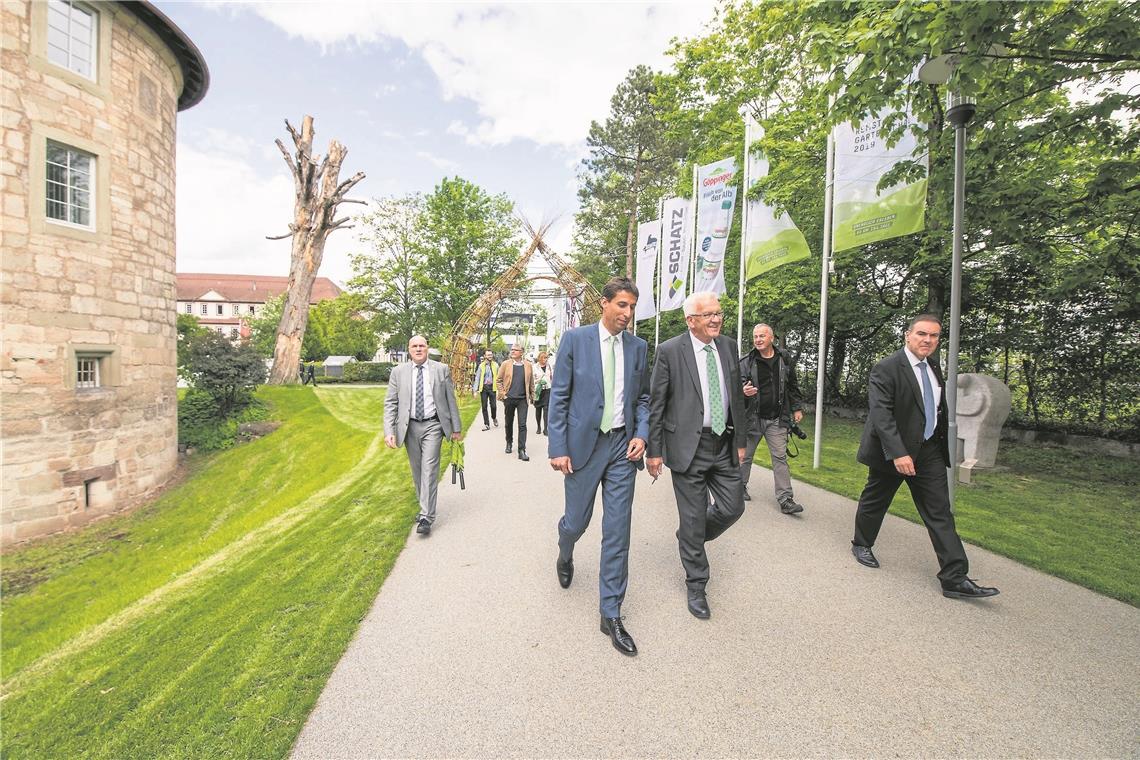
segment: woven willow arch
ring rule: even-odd
[[[524,218],[521,223],[531,237],[531,241],[520,257],[497,278],[494,284],[468,307],[454,326],[445,347],[443,358],[450,368],[453,382],[459,393],[470,393],[469,375],[472,371],[470,357],[475,340],[498,302],[523,285],[536,280],[548,280],[557,284],[568,294],[581,302],[581,318],[583,323],[596,322],[600,317],[600,294],[582,275],[548,247],[543,237],[552,223],[546,223],[537,230]],[[553,271],[552,275],[526,276],[527,265],[536,252],[545,259]]]

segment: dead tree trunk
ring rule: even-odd
[[[275,140],[295,180],[295,217],[288,234],[269,239],[293,238],[288,288],[276,339],[273,363],[268,382],[274,385],[297,383],[302,343],[307,324],[312,287],[319,270],[327,237],[334,230],[349,227],[350,217],[334,218],[340,203],[364,203],[345,199],[345,194],[365,177],[364,173],[358,172],[346,181],[338,183],[342,163],[348,150],[334,139],[330,142],[327,156],[322,160],[312,154],[313,118],[306,114],[299,134],[286,119],[286,125],[296,148],[296,156],[291,155],[281,140]]]

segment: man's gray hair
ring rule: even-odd
[[[510,350],[514,350],[517,349],[521,351],[523,350],[523,348],[522,344],[516,343],[512,344],[512,345]]]
[[[686,317],[695,315],[697,313],[697,304],[702,301],[709,299],[715,300],[719,304],[719,297],[717,293],[710,291],[697,291],[688,295],[683,302],[683,312]]]
[[[768,328],[769,332],[775,337],[775,332],[773,327],[766,323],[756,323],[753,328],[753,332],[754,331],[759,328],[764,327]]]

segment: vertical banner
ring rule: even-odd
[[[639,293],[635,314],[635,320],[653,318],[657,313],[656,302],[654,296],[654,282],[656,275],[656,268],[660,246],[661,218],[654,221],[639,223],[637,234],[637,244],[636,283]]]
[[[690,200],[683,198],[672,198],[665,201],[662,222],[663,247],[659,279],[658,307],[661,312],[672,310],[682,306],[686,294],[686,287],[691,251],[691,237]]]
[[[746,257],[745,276],[748,280],[784,264],[808,258],[810,253],[807,241],[786,212],[778,215],[772,207],[759,198],[747,200],[747,221],[744,229]],[[752,144],[747,155],[748,167],[747,175],[750,188],[769,173],[769,161],[764,153]],[[752,131],[754,141],[759,142],[764,136],[763,127],[753,124]]]
[[[697,262],[691,292],[706,291],[725,294],[724,260],[733,214],[736,192],[736,188],[728,185],[735,179],[736,169],[734,159],[729,158],[699,168],[698,177],[697,226]]]
[[[850,122],[836,127],[834,131],[835,154],[833,216],[833,251],[839,251],[923,230],[927,183],[927,177],[878,190],[879,180],[900,162],[913,160],[918,141],[909,129],[897,144],[889,148],[880,133],[886,112],[869,119],[856,128]]]

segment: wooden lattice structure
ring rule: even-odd
[[[454,385],[461,394],[470,392],[470,375],[473,370],[470,359],[475,339],[482,334],[482,330],[497,304],[515,290],[535,280],[549,280],[555,283],[580,304],[582,323],[596,322],[600,317],[600,295],[581,274],[547,246],[543,237],[549,228],[549,222],[537,230],[524,218],[521,223],[531,237],[531,242],[517,260],[496,279],[495,283],[468,307],[454,326],[445,347],[443,359],[450,367]],[[527,266],[536,251],[545,259],[553,271],[552,276],[527,277]]]

